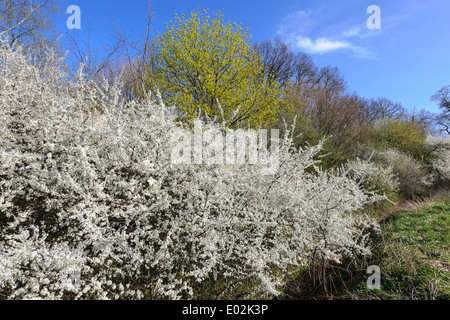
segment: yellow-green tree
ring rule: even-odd
[[[404,152],[419,159],[423,153],[424,149],[426,133],[423,127],[419,124],[415,122],[399,118],[395,119],[384,118],[376,120],[372,132],[368,140],[369,144],[378,149],[395,148]]]
[[[280,108],[280,100],[281,94],[279,86],[270,83],[265,75],[261,57],[253,50],[249,41],[250,37],[249,32],[236,23],[225,23],[221,13],[217,13],[211,18],[206,10],[202,13],[197,11],[190,14],[190,18],[176,16],[175,20],[168,25],[166,32],[157,37],[155,44],[155,54],[152,62],[147,63],[148,73],[147,88],[154,89],[158,87],[166,103],[177,108],[184,119],[190,120],[198,116],[206,116],[226,122],[230,127],[267,125],[276,119]]]

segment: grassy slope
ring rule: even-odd
[[[381,269],[381,290],[369,290],[366,286],[367,275],[361,275],[356,282],[347,287],[344,294],[338,298],[358,299],[450,299],[450,197],[441,197],[424,203],[419,210],[400,213],[385,220],[382,224],[382,236],[369,264],[378,265]]]

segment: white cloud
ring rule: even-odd
[[[368,40],[371,38],[376,37],[383,33],[385,29],[376,30],[372,30],[368,29],[365,25],[364,27],[358,26],[354,26],[356,27],[351,27],[347,29],[346,29],[339,34],[337,36],[341,38],[348,39],[353,38],[354,41],[364,40]]]
[[[367,37],[367,32],[360,26],[352,26],[347,23],[345,27],[336,23],[326,24],[330,22],[329,15],[326,10],[322,8],[314,10],[301,10],[290,14],[283,18],[277,30],[277,35],[286,41],[291,43],[294,49],[300,50],[310,54],[319,54],[321,55],[342,50],[346,50],[351,53],[353,57],[364,59],[373,59],[374,55],[369,50],[353,43]]]
[[[283,18],[281,24],[278,28],[277,33],[280,36],[284,36],[293,32],[300,33],[304,33],[311,29],[315,23],[314,19],[311,19],[312,11],[299,10],[299,11],[290,14]]]
[[[343,41],[335,41],[322,37],[315,40],[311,40],[311,39],[307,37],[297,36],[295,40],[294,44],[297,48],[305,50],[310,53],[315,54],[322,54],[340,49],[352,47],[350,43]]]
[[[342,33],[342,37],[347,38],[356,37],[360,37],[361,35],[361,28],[359,27],[354,27],[343,31]]]
[[[307,53],[314,54],[318,54],[322,55],[334,51],[346,49],[353,52],[354,56],[359,58],[366,59],[373,59],[373,54],[365,48],[353,45],[347,41],[339,40],[334,40],[322,37],[312,40],[309,37],[295,36],[292,41],[295,48],[306,51]]]

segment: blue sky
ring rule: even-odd
[[[367,98],[375,98],[381,96],[400,102],[410,110],[425,109],[432,112],[440,111],[435,102],[430,101],[430,96],[442,87],[450,84],[450,0],[444,0],[278,0],[153,0],[154,10],[151,33],[164,32],[166,23],[172,21],[176,13],[189,13],[198,8],[202,9],[208,7],[210,11],[222,10],[226,20],[241,23],[244,27],[248,26],[254,42],[273,39],[277,36],[290,43],[295,52],[302,51],[308,53],[318,66],[338,66],[348,83],[349,90]],[[67,4],[80,6],[82,23],[81,35],[86,37],[86,23],[88,19],[93,22],[92,45],[100,47],[108,40],[106,27],[111,25],[110,15],[114,16],[116,25],[131,38],[143,37],[145,30],[147,0],[131,0],[127,1],[111,0],[75,0]],[[370,15],[366,12],[369,5],[377,5],[381,10],[381,30],[368,30],[366,22]],[[62,32],[66,32],[67,14],[58,21]]]

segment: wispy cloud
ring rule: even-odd
[[[313,11],[309,10],[307,11],[305,10],[301,10],[290,14],[282,19],[281,24],[278,28],[277,34],[283,36],[281,35],[291,34],[295,30],[296,33],[305,33],[314,26],[315,22],[312,18]]]
[[[351,47],[349,43],[342,41],[335,41],[328,39],[324,37],[313,40],[307,37],[297,36],[294,45],[298,48],[303,49],[310,53],[315,54],[323,54],[329,52]]]
[[[353,56],[358,58],[365,59],[373,59],[374,55],[367,49],[363,47],[356,46],[347,41],[329,39],[325,37],[321,37],[314,40],[312,40],[308,37],[296,36],[293,42],[294,47],[301,50],[311,54],[318,54],[322,55],[327,53],[336,51],[341,50],[347,50],[353,53]]]
[[[344,30],[341,35],[343,36],[341,37],[348,38],[357,37],[361,37],[361,28],[358,26],[348,29]]]
[[[343,31],[336,31],[342,29],[342,25],[324,25],[327,21],[325,12],[320,8],[316,10],[303,10],[290,14],[282,19],[276,34],[292,44],[293,48],[312,54],[317,54],[322,55],[338,51],[347,51],[354,57],[362,59],[374,59],[375,55],[366,47],[356,44],[358,39],[362,39],[370,36],[362,26],[355,26],[347,25]],[[328,31],[333,29],[333,33]]]

